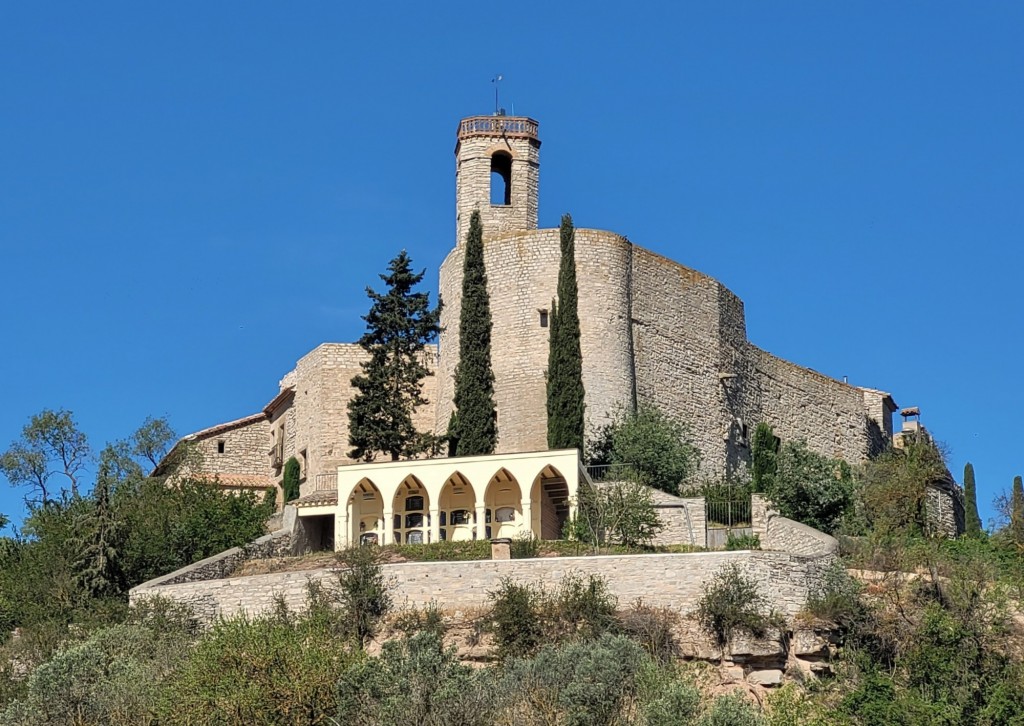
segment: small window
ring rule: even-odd
[[[539,312],[539,319],[540,327],[545,328],[549,327],[549,314],[548,310],[542,309]]]
[[[402,536],[400,532],[395,532],[394,535],[394,541],[397,545],[402,543]]]
[[[512,507],[503,507],[496,510],[495,518],[498,523],[515,521],[515,509]]]
[[[406,544],[423,544],[424,540],[422,531],[416,530],[408,532],[406,539]]]
[[[378,535],[375,533],[368,533],[362,535],[360,539],[360,544],[365,546],[368,545],[376,545],[378,542]]]
[[[405,509],[408,511],[419,511],[423,510],[423,496],[411,496],[406,498],[405,503]]]
[[[446,533],[446,529],[443,528],[439,530],[439,535],[440,541],[446,541],[447,537]]]
[[[470,516],[468,510],[456,510],[451,512],[450,520],[452,525],[465,525],[470,523]]]
[[[225,454],[225,440],[217,440],[217,454]]]
[[[446,517],[447,513],[445,511],[441,511],[440,513],[439,520],[439,526],[443,527],[446,526]]]
[[[395,530],[400,530],[402,521],[401,515],[394,515],[394,519],[393,522]]]
[[[491,156],[491,178],[490,201],[493,206],[511,206],[512,176],[512,156],[500,150]]]

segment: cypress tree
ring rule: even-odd
[[[1010,534],[1013,542],[1019,547],[1024,546],[1024,486],[1021,476],[1014,477],[1011,498],[1010,525]]]
[[[491,362],[491,339],[492,325],[483,250],[483,231],[479,211],[473,211],[466,239],[459,330],[459,362],[455,371],[454,416],[448,432],[450,445],[454,438],[459,456],[466,456],[493,453],[497,443],[496,407],[494,400],[494,377]]]
[[[412,273],[410,256],[403,250],[389,263],[388,274],[379,275],[388,289],[383,295],[368,287],[366,291],[372,303],[366,317],[367,330],[357,343],[371,356],[361,364],[362,373],[351,380],[357,392],[349,402],[349,443],[353,447],[350,457],[371,461],[378,452],[390,455],[392,460],[421,453],[430,446],[429,436],[416,431],[412,418],[415,408],[428,403],[422,392],[422,381],[430,373],[426,366],[424,348],[439,332],[439,308],[430,308],[429,293],[412,291],[423,279],[424,273]]]
[[[566,214],[561,218],[560,233],[561,258],[559,269],[556,301],[552,301],[549,332],[549,352],[547,388],[548,445],[550,449],[564,449],[575,448],[582,451],[584,446],[584,388],[582,378],[582,360],[575,257],[575,232],[571,215]]]
[[[285,464],[282,483],[282,488],[285,502],[289,502],[299,497],[300,491],[300,484],[301,468],[298,460],[294,457],[290,457]]]
[[[965,533],[971,537],[976,537],[980,535],[982,530],[982,525],[979,514],[977,504],[975,479],[973,465],[969,462],[965,465],[963,482],[964,486],[965,506]]]
[[[755,429],[752,445],[751,470],[753,488],[754,492],[766,492],[771,490],[777,471],[777,457],[780,441],[774,434],[770,425],[765,422],[760,422]]]
[[[111,501],[112,475],[112,448],[108,447],[102,454],[95,485],[86,509],[73,519],[75,535],[69,542],[76,551],[73,562],[75,583],[92,598],[117,594],[123,590],[124,580],[120,565],[124,525],[117,518]]]

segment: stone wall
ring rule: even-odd
[[[664,546],[681,544],[704,548],[707,540],[705,501],[703,497],[689,498],[679,498],[657,490],[652,490],[655,512],[664,528],[654,537],[653,544],[657,546]]]
[[[961,488],[953,482],[951,478],[947,480],[932,482],[926,488],[925,492],[926,496],[925,501],[928,525],[932,532],[950,538],[954,538],[965,532],[965,517],[964,496]]]
[[[512,137],[504,138],[497,135],[467,138],[458,143],[455,154],[456,170],[456,246],[464,244],[472,212],[479,209],[486,233],[491,235],[537,228],[539,191],[539,140]],[[496,151],[512,156],[511,205],[491,205],[491,158]]]
[[[271,446],[270,427],[266,419],[255,419],[241,425],[214,432],[196,439],[195,445],[202,457],[202,468],[206,471],[224,474],[244,474],[266,476],[271,475],[269,451]],[[224,442],[224,453],[218,453],[218,442]]]
[[[548,311],[556,292],[560,252],[558,229],[510,234],[488,240],[484,248],[493,325],[491,346],[498,420],[498,453],[546,450],[546,377],[550,329],[541,325],[541,311]],[[629,242],[612,233],[580,229],[576,231],[577,273],[580,277],[579,302],[587,426],[590,432],[607,423],[615,412],[631,405],[633,384],[629,330]],[[452,411],[455,368],[458,362],[460,301],[464,254],[461,245],[451,252],[440,267],[440,294],[444,301],[437,381],[439,388],[435,423],[437,432],[445,431]]]
[[[431,563],[407,563],[386,565],[383,569],[397,607],[423,607],[433,602],[445,609],[463,609],[487,606],[489,592],[495,590],[504,577],[554,588],[568,573],[602,576],[623,607],[641,598],[646,604],[670,608],[686,614],[694,609],[706,582],[725,565],[738,564],[746,574],[762,584],[772,605],[790,618],[796,615],[819,580],[819,564],[815,558],[772,552],[735,552],[576,557]],[[290,572],[203,581],[181,581],[132,589],[131,602],[156,594],[193,607],[199,619],[208,623],[219,616],[228,617],[244,611],[251,615],[270,611],[277,594],[292,608],[303,609],[308,581],[330,582],[336,575],[328,569],[303,572]]]

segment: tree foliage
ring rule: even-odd
[[[552,301],[549,331],[549,352],[547,376],[547,439],[549,449],[576,449],[584,451],[584,389],[582,377],[582,359],[575,254],[575,231],[571,215],[565,213],[560,221],[560,245],[561,253],[557,289],[557,300]]]
[[[63,477],[73,498],[79,496],[79,487],[84,468],[88,462],[91,450],[86,436],[78,427],[71,412],[62,409],[58,410],[45,409],[32,417],[22,430],[22,436],[0,455],[0,470],[13,486],[27,487],[26,503],[44,504],[54,498],[63,488],[50,482],[54,476]]]
[[[571,538],[592,545],[596,553],[604,545],[619,545],[632,549],[650,546],[654,538],[664,526],[657,515],[650,488],[637,481],[605,481],[592,489],[586,486],[580,488],[578,508],[572,519],[566,525],[566,534]]]
[[[466,239],[459,328],[459,361],[456,369],[454,398],[455,410],[454,425],[449,428],[448,437],[455,440],[453,448],[461,455],[466,456],[493,453],[497,444],[497,420],[494,396],[494,377],[491,360],[491,343],[492,323],[483,248],[483,231],[479,211],[473,211]]]
[[[765,492],[772,489],[778,466],[777,459],[781,441],[775,435],[770,425],[765,422],[759,422],[755,429],[752,443],[751,460],[751,479],[754,492]]]
[[[285,464],[282,481],[283,496],[285,502],[289,502],[299,497],[300,491],[301,466],[295,457],[290,457]]]
[[[425,346],[437,337],[439,330],[439,309],[430,307],[428,292],[413,292],[425,273],[412,273],[410,256],[404,250],[388,264],[388,273],[380,276],[387,289],[383,295],[368,287],[366,291],[372,303],[369,312],[363,317],[368,328],[358,342],[370,358],[361,364],[362,373],[351,380],[356,392],[348,404],[350,425],[349,438],[352,458],[370,460],[378,453],[388,454],[392,460],[417,455],[430,447],[430,440],[416,429],[412,420],[415,409],[428,403],[423,393],[423,379],[430,374],[425,358]]]
[[[787,441],[779,449],[775,459],[775,472],[763,481],[767,485],[764,492],[783,516],[793,519],[825,532],[836,532],[853,501],[855,484],[851,469],[844,461],[825,457],[812,451],[803,441]]]
[[[683,424],[669,417],[653,406],[642,406],[637,410],[621,414],[617,420],[603,429],[591,446],[590,457],[591,464],[609,464],[628,465],[635,471],[638,482],[672,494],[678,494],[683,483],[698,471],[701,452],[691,443],[689,429]]]
[[[974,468],[972,463],[968,462],[965,466],[963,479],[965,510],[965,533],[969,536],[976,537],[982,535],[982,525],[978,510]]]
[[[1012,541],[1018,547],[1024,547],[1024,487],[1021,476],[1016,476],[1013,481],[1010,504],[1009,530],[1009,534]]]
[[[902,448],[893,447],[865,464],[861,473],[860,497],[867,522],[872,529],[887,532],[909,532],[928,533],[928,528],[926,500],[927,485],[948,475],[942,453],[934,443],[927,439],[907,437]]]

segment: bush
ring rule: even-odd
[[[151,629],[142,625],[127,623],[98,630],[84,641],[64,647],[35,669],[28,678],[24,696],[8,705],[0,720],[12,726],[47,724],[78,726],[82,724],[135,724],[152,720],[161,683],[189,651],[191,636],[186,628]]]
[[[847,629],[864,619],[866,614],[864,605],[859,601],[862,590],[861,584],[848,575],[841,561],[832,564],[825,573],[820,587],[810,595],[805,606],[805,611],[816,618],[830,622]]]
[[[678,654],[678,649],[673,630],[680,618],[676,612],[667,608],[659,608],[646,605],[640,600],[636,600],[630,608],[619,616],[619,627],[622,633],[639,643],[651,657],[662,663],[670,663]]]
[[[300,489],[301,467],[297,459],[294,456],[289,458],[285,464],[284,469],[282,482],[283,496],[286,503],[298,498],[300,494]]]
[[[698,722],[699,726],[758,726],[763,723],[756,706],[749,701],[743,693],[735,692],[721,696],[714,700],[711,706]]]
[[[206,723],[248,725],[326,724],[336,709],[336,683],[350,665],[362,657],[360,653],[344,646],[336,636],[345,626],[346,613],[325,608],[322,602],[313,604],[309,615],[297,616],[280,607],[276,613],[255,619],[239,617],[219,622],[191,651],[182,667],[175,672],[163,690],[159,706],[160,724],[191,724]]]
[[[444,540],[437,542],[422,544],[394,544],[388,545],[383,548],[385,552],[392,552],[409,561],[466,561],[491,559],[491,546],[489,541],[485,540],[452,541]]]
[[[478,672],[459,664],[453,648],[445,649],[437,633],[422,632],[404,639],[385,643],[380,657],[355,663],[344,672],[338,682],[336,723],[356,723],[368,726],[390,726],[394,724],[421,724],[425,726],[473,726],[493,723],[494,713],[502,707],[502,692],[490,686],[491,674],[485,671]]]
[[[771,627],[779,625],[777,616],[766,614],[768,599],[761,593],[755,582],[745,576],[737,565],[731,564],[719,571],[704,588],[702,597],[698,600],[696,612],[697,621],[708,634],[714,637],[719,646],[725,646],[736,631],[746,632],[756,637],[764,637]]]
[[[863,468],[860,494],[868,523],[876,532],[896,532],[927,533],[928,527],[925,501],[927,483],[948,475],[941,451],[931,441],[906,439],[904,449],[891,448],[878,457],[868,462]]]
[[[511,546],[511,559],[522,559],[535,558],[539,556],[540,548],[540,542],[529,533],[524,533],[512,539]]]
[[[759,535],[751,533],[746,534],[734,535],[730,530],[727,535],[727,540],[725,548],[728,551],[751,550],[761,550],[761,545]]]
[[[381,565],[381,554],[378,548],[371,546],[356,546],[338,553],[338,560],[345,567],[338,576],[335,598],[345,614],[345,623],[348,634],[354,638],[361,648],[375,635],[383,618],[390,612],[393,604]]]
[[[489,627],[494,636],[498,655],[501,660],[532,654],[540,645],[544,636],[543,624],[541,612],[544,601],[544,592],[533,586],[515,582],[508,578],[501,579],[498,590],[488,593],[493,603],[489,617]]]
[[[592,464],[610,464],[631,465],[640,483],[677,495],[681,486],[699,467],[700,452],[691,442],[690,432],[686,426],[651,406],[641,406],[636,411],[623,414],[614,422],[602,430],[596,440],[590,443],[590,459]]]
[[[822,531],[830,533],[837,531],[853,503],[854,491],[854,480],[849,466],[842,460],[825,457],[811,451],[803,441],[787,441],[779,450],[776,456],[776,470],[773,476],[766,478],[765,493],[782,515]]]
[[[503,676],[497,691],[509,694],[510,701],[528,704],[528,720],[517,720],[516,723],[559,724],[574,726],[621,723],[620,714],[637,693],[637,674],[648,660],[643,650],[629,639],[618,636],[604,635],[599,640],[544,647],[533,659],[514,659],[505,664]]]
[[[617,628],[616,608],[618,602],[607,590],[604,579],[592,575],[585,579],[574,573],[568,573],[552,593],[535,586],[515,582],[508,578],[502,580],[497,590],[490,593],[492,607],[487,619],[487,626],[494,636],[499,658],[523,657],[535,653],[542,643],[581,639],[594,639]]]

